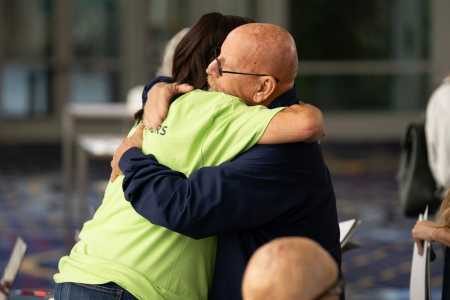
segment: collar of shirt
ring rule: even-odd
[[[299,100],[297,98],[297,94],[295,84],[294,87],[290,90],[274,99],[272,103],[267,108],[272,109],[280,107],[288,107],[295,104],[299,104]]]

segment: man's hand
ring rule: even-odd
[[[194,88],[187,84],[178,85],[177,83],[170,84],[161,82],[155,85],[148,91],[146,103],[144,107],[143,121],[147,128],[151,129],[155,129],[159,127],[165,119],[168,113],[169,107],[174,96],[178,94],[185,93],[192,91]]]
[[[9,295],[11,287],[12,287],[12,282],[10,281],[0,281],[0,294],[2,293],[7,296]]]
[[[121,144],[116,151],[113,158],[111,162],[112,171],[111,175],[110,180],[113,183],[118,176],[123,174],[119,167],[119,162],[124,152],[125,152],[131,148],[136,147],[142,150],[143,135],[143,131],[145,127],[144,125],[139,125],[134,133],[129,137],[124,139]]]

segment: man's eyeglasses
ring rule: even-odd
[[[339,276],[336,282],[327,290],[314,300],[319,300],[326,296],[334,295],[336,296],[340,296],[344,293],[345,279],[343,274],[342,271],[339,271]]]
[[[219,74],[221,77],[223,73],[237,74],[242,75],[260,76],[269,76],[271,75],[263,74],[255,74],[245,73],[235,72],[227,71],[223,71],[220,63],[217,58],[217,52],[220,50],[218,49],[214,49],[214,59],[216,60],[218,68]],[[279,80],[272,76],[276,81],[278,84]]]

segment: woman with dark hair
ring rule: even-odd
[[[213,49],[220,48],[230,31],[242,25],[250,23],[256,23],[253,19],[245,17],[240,17],[229,15],[224,16],[219,13],[210,13],[202,16],[198,21],[180,42],[176,48],[174,55],[174,60],[172,74],[172,81],[181,84],[187,83],[195,88],[193,89],[200,89],[207,90],[208,87],[206,70],[209,64],[213,61],[214,57]]]
[[[212,280],[217,239],[216,237],[194,240],[150,223],[138,215],[124,197],[122,189],[122,179],[108,185],[102,204],[91,221],[86,222],[80,234],[81,241],[76,244],[69,255],[62,258],[59,263],[59,272],[54,278],[57,283],[55,289],[55,299],[119,299],[123,300],[134,299],[167,299],[182,300],[207,299]],[[229,32],[241,25],[255,21],[251,19],[235,16],[224,16],[219,13],[209,13],[199,19],[180,42],[174,53],[173,74],[172,79],[177,82],[190,84],[197,89],[208,89],[205,69],[213,58],[213,48],[221,46]],[[136,114],[137,119],[142,118],[142,110]]]
[[[230,15],[223,15],[216,12],[212,12],[204,15],[196,22],[179,43],[175,49],[173,58],[172,81],[181,84],[189,84],[195,89],[208,90],[207,74],[205,70],[214,58],[213,49],[220,49],[229,32],[242,25],[250,23],[255,23],[255,20],[247,17],[241,17]],[[138,123],[142,120],[143,112],[143,108],[135,114],[135,119]]]

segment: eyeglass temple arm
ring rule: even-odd
[[[238,72],[224,71],[222,69],[222,73],[237,74],[244,75],[259,76],[269,76],[271,75],[263,74],[258,74],[242,73]],[[274,78],[278,84],[279,80],[274,77]]]

